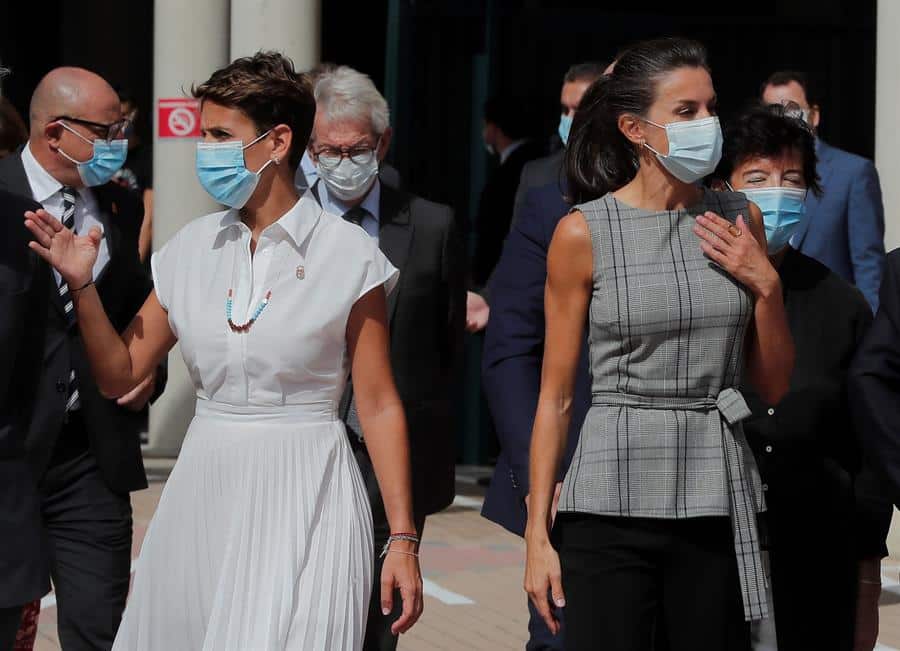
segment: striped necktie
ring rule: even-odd
[[[347,211],[343,216],[343,219],[354,224],[361,226],[364,219],[370,213],[365,209],[360,206],[356,206]]]
[[[64,186],[61,190],[63,201],[62,225],[75,232],[75,210],[76,190],[70,186]],[[68,327],[74,327],[76,323],[76,315],[71,295],[67,283],[61,277],[58,288],[64,309]],[[67,412],[75,410],[80,407],[79,393],[77,379],[74,369],[70,369],[70,374],[68,386],[68,396],[66,408]]]

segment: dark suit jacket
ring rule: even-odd
[[[51,282],[47,297],[50,304],[43,362],[43,370],[37,395],[39,407],[31,424],[26,446],[29,460],[38,478],[44,475],[64,421],[69,371],[74,368],[78,377],[82,413],[88,432],[91,450],[108,485],[114,492],[123,493],[144,488],[147,484],[142,459],[139,436],[145,422],[142,414],[118,406],[115,401],[103,398],[97,389],[77,327],[69,329],[55,282]],[[109,246],[110,260],[97,280],[96,287],[111,322],[118,331],[124,330],[152,291],[152,283],[138,260],[137,237],[143,214],[142,204],[125,188],[111,183],[93,190]],[[20,156],[12,155],[0,161],[0,188],[17,193],[31,193]],[[165,384],[164,372],[157,379],[157,394]]]
[[[516,192],[511,227],[515,225],[520,218],[525,205],[526,196],[529,191],[549,185],[556,184],[562,196],[564,194],[565,180],[565,149],[561,148],[550,155],[535,159],[528,162],[523,166],[518,187]]]
[[[546,257],[555,228],[570,207],[563,201],[558,182],[527,192],[521,217],[509,234],[490,286],[492,300],[483,353],[483,387],[502,449],[481,511],[485,517],[518,534],[523,534],[526,520],[524,498],[529,490],[529,447],[539,391],[545,338],[544,293],[546,278]],[[590,404],[590,377],[586,342],[578,363],[574,405],[566,452],[559,477],[562,478],[571,460],[582,424]]]
[[[765,404],[751,386],[741,388],[754,415],[744,422],[744,430],[757,461],[766,493],[768,534],[779,647],[852,649],[857,564],[861,559],[886,556],[885,543],[892,510],[860,459],[860,441],[852,422],[847,392],[848,371],[858,346],[873,320],[871,310],[861,292],[819,263],[797,251],[789,250],[779,270],[784,290],[785,307],[796,350],[796,359],[788,394],[776,405]]]
[[[876,170],[871,161],[836,148],[817,139],[818,164],[817,169],[824,192],[820,199],[809,193],[806,206],[809,217],[802,232],[792,242],[801,252],[819,261],[846,281],[857,286],[862,292],[874,311],[878,309],[878,295],[884,264],[884,215],[880,185]]]
[[[880,307],[871,328],[857,352],[850,374],[850,396],[857,430],[862,436],[866,458],[885,480],[886,495],[900,508],[900,249],[889,253],[881,289]]]
[[[510,154],[508,158],[491,172],[481,193],[478,211],[474,224],[476,243],[472,270],[474,283],[478,288],[485,285],[500,256],[504,241],[509,231],[513,213],[516,192],[524,165],[542,154],[542,148],[537,143],[525,142]]]
[[[455,432],[450,401],[458,363],[462,359],[465,319],[465,258],[460,237],[457,233],[452,209],[381,184],[379,248],[400,272],[398,285],[388,297],[391,366],[407,420],[411,458],[414,513],[417,519],[446,508],[455,498]],[[346,416],[352,389],[348,388],[341,403],[341,416]],[[369,485],[370,496],[376,495],[377,486]]]
[[[26,460],[25,443],[40,374],[47,315],[47,293],[51,288],[49,268],[28,249],[29,234],[24,225],[24,211],[39,208],[34,202],[0,190],[0,222],[2,229],[0,240],[0,373],[0,608],[20,606],[47,593],[50,587],[37,478]]]

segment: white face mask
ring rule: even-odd
[[[317,170],[318,175],[326,185],[330,193],[342,201],[353,201],[365,195],[373,185],[377,177],[379,169],[379,164],[376,156],[372,156],[371,162],[364,164],[358,164],[348,157],[342,159],[336,167],[329,169],[319,163]]]
[[[655,154],[663,166],[674,176],[685,183],[693,183],[712,173],[721,159],[723,138],[718,116],[711,116],[707,118],[673,122],[663,125],[647,120],[643,121],[666,131],[669,146],[668,155],[662,155],[645,142],[644,146]]]

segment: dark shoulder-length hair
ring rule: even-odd
[[[816,168],[815,138],[808,125],[789,108],[779,105],[764,105],[756,103],[749,106],[725,125],[722,158],[714,174],[715,178],[723,182],[729,180],[735,168],[752,159],[765,157],[772,158],[779,157],[790,151],[797,151],[802,159],[804,180],[808,190],[817,195],[822,195]]]
[[[586,92],[575,115],[566,151],[566,170],[571,198],[576,203],[592,200],[620,188],[634,178],[639,166],[639,157],[635,147],[618,128],[619,117],[624,114],[645,115],[655,100],[657,83],[670,72],[685,67],[709,69],[705,47],[696,41],[680,38],[663,38],[641,42],[626,49],[616,60],[611,74],[600,78]]]

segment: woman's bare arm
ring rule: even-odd
[[[124,333],[120,336],[108,319],[93,282],[93,268],[102,235],[96,226],[85,236],[77,236],[44,210],[26,213],[26,227],[35,235],[35,240],[28,245],[58,271],[68,284],[73,301],[82,338],[99,390],[105,397],[116,398],[127,393],[152,372],[175,343],[176,338],[169,325],[167,315],[159,303],[155,291],[151,293]]]
[[[391,532],[414,533],[415,529],[413,517],[409,445],[405,415],[394,381],[390,363],[386,300],[384,286],[379,286],[361,297],[351,310],[347,328],[347,343],[352,362],[352,371],[355,401],[366,444],[377,478]],[[406,632],[422,613],[421,590],[421,576],[412,556],[418,550],[414,544],[398,540],[390,548],[396,552],[387,554],[381,579],[381,610],[389,612],[393,606],[393,589],[399,587],[403,600],[403,613],[391,628],[395,633]]]
[[[526,531],[527,553],[525,588],[534,604],[552,632],[559,632],[559,623],[553,615],[547,597],[549,588],[557,608],[565,605],[558,557],[549,542],[552,505],[557,473],[564,449],[571,416],[578,359],[582,348],[592,286],[592,247],[586,222],[581,212],[573,212],[559,222],[548,252],[548,272],[545,295],[546,336],[541,384],[530,449],[530,485],[528,519]]]
[[[749,219],[740,215],[734,225],[711,211],[697,217],[694,233],[699,237],[702,251],[753,293],[755,299],[753,320],[746,336],[746,375],[763,400],[770,404],[778,403],[788,391],[794,363],[794,347],[784,307],[780,277],[768,258],[762,216],[756,204],[749,203]]]

